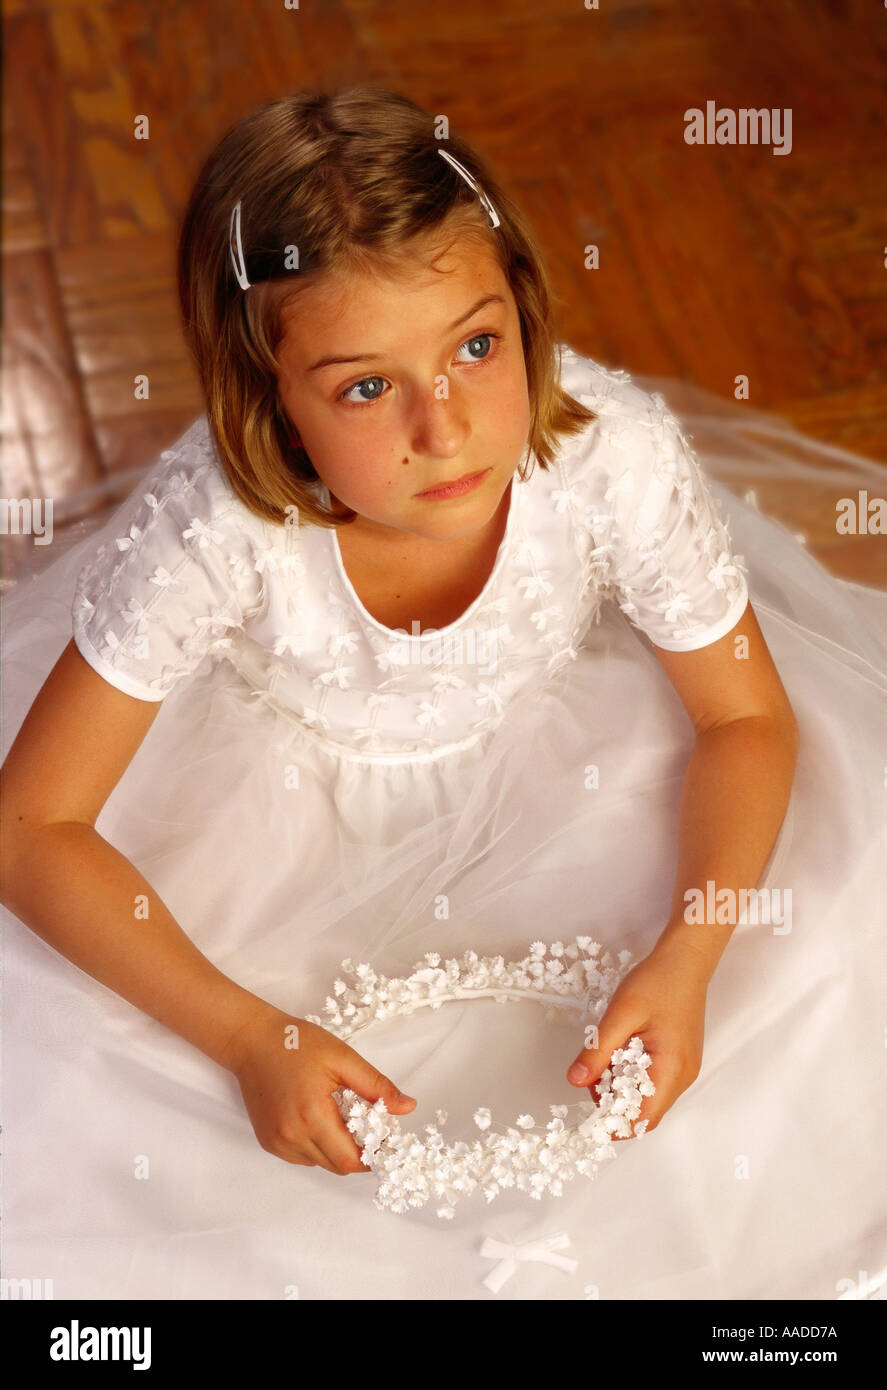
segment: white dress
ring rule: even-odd
[[[802,744],[790,807],[760,885],[792,890],[792,927],[737,925],[709,987],[703,1072],[647,1137],[619,1145],[616,1162],[538,1202],[521,1192],[466,1197],[446,1224],[430,1206],[398,1215],[374,1207],[375,1178],[292,1166],[260,1149],[231,1074],[68,962],[4,909],[4,1275],[52,1278],[56,1299],[837,1298],[850,1280],[859,1297],[877,1297],[887,1277],[885,1062],[887,862],[884,821],[887,594],[831,578],[789,533],[707,475],[662,396],[563,348],[562,384],[600,417],[562,447],[555,466],[512,481],[506,533],[484,591],[444,630],[410,636],[387,629],[365,610],[346,576],[334,530],[264,523],[230,489],[201,416],[105,522],[33,581],[22,580],[5,602],[4,752],[72,630],[83,657],[120,691],[165,704],[97,822],[97,830],[135,863],[201,950],[231,978],[296,1017],[319,1013],[346,956],[392,976],[408,973],[427,951],[525,957],[532,943],[586,936],[640,960],[663,930],[673,888],[681,782],[693,742],[692,726],[650,646],[689,651],[715,641],[740,622],[749,595],[799,722]],[[447,1137],[477,1138],[471,1113],[486,1105],[497,1122],[586,1098],[564,1076],[583,1039],[533,1006],[476,1001],[373,1026],[351,1044],[420,1103],[404,1124],[419,1131],[445,1108]],[[518,1242],[566,1230],[575,1272],[527,1262],[495,1296],[484,1285],[483,1235]]]

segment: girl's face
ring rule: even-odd
[[[371,275],[323,280],[305,290],[285,315],[278,392],[295,433],[332,498],[359,514],[349,529],[402,546],[407,537],[455,541],[481,531],[492,519],[526,448],[530,422],[530,407],[517,304],[491,250],[466,238],[449,249],[436,271],[412,264],[394,279]],[[421,497],[416,494],[488,469],[480,484],[464,495],[442,499]]]

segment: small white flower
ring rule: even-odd
[[[576,491],[572,486],[565,489],[553,489],[551,495],[552,499],[555,503],[556,512],[563,513],[569,507],[577,505],[579,501],[579,497]]]
[[[309,707],[304,710],[303,715],[303,722],[309,727],[316,727],[324,729],[329,729],[330,723],[328,719],[317,710]]]
[[[546,570],[532,576],[524,577],[518,580],[518,588],[523,590],[525,598],[536,598],[543,597],[553,592],[554,586],[547,580],[551,572]]]
[[[128,537],[116,538],[116,545],[121,552],[125,552],[133,548],[139,541],[143,533],[137,526],[131,525]]]
[[[420,701],[419,713],[415,714],[416,722],[423,727],[438,726],[443,722],[444,716],[442,712],[428,701]]]
[[[182,538],[186,540],[196,536],[199,549],[204,549],[212,542],[219,543],[222,539],[221,534],[205,524],[201,519],[196,517],[191,519],[190,527],[182,531]]]
[[[334,635],[329,639],[328,649],[331,656],[337,657],[342,653],[350,654],[357,650],[359,645],[359,633],[352,631],[348,631]]]
[[[714,566],[709,570],[708,577],[711,583],[719,590],[724,590],[728,587],[725,581],[727,576],[737,576],[738,572],[736,565],[732,563],[729,554],[721,551]]]
[[[158,566],[150,577],[149,582],[161,588],[181,587],[180,583],[162,566]]]
[[[338,666],[333,670],[319,673],[316,681],[327,687],[333,684],[344,690],[350,688],[351,679],[357,674],[354,667]]]
[[[673,624],[677,622],[679,614],[692,612],[692,601],[687,593],[682,590],[671,597],[663,607],[666,622]]]
[[[502,697],[493,685],[485,681],[479,681],[477,687],[480,694],[476,696],[476,703],[481,706],[486,706],[498,713],[504,709],[504,702]]]

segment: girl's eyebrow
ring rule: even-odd
[[[364,353],[348,357],[336,356],[326,356],[318,360],[306,369],[307,372],[313,372],[328,366],[348,364],[364,361],[377,361],[384,360],[384,354]],[[493,303],[506,304],[505,298],[498,294],[490,294],[483,297],[446,329],[447,334],[453,331],[487,305]]]

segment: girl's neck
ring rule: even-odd
[[[420,629],[445,627],[459,619],[486,587],[497,561],[507,526],[513,482],[512,478],[492,519],[479,533],[455,542],[435,541],[404,534],[404,540],[417,544],[383,545],[368,539],[355,522],[338,529],[339,554],[349,581],[366,611],[385,627],[410,631],[413,621],[420,623]]]

